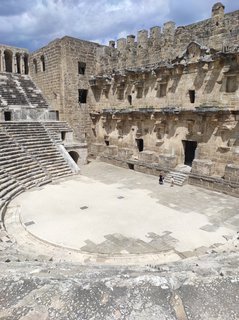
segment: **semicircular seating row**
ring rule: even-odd
[[[2,216],[3,210],[7,203],[17,195],[30,188],[48,183],[55,179],[73,174],[72,170],[57,148],[57,146],[51,138],[43,124],[39,122],[2,122],[0,125],[0,223]]]

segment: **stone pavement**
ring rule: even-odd
[[[22,250],[32,251],[34,246],[36,251],[43,255],[47,252],[51,255],[61,256],[61,246],[65,247],[64,260],[68,260],[70,251],[71,260],[88,263],[132,264],[163,263],[210,252],[226,245],[229,240],[235,238],[239,225],[239,199],[188,185],[181,187],[166,185],[160,186],[156,177],[112,166],[108,164],[95,161],[83,167],[80,175],[33,190],[28,191],[14,199],[10,205],[5,220],[6,228],[15,241],[21,244]],[[51,244],[57,245],[52,248]]]

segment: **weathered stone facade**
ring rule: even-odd
[[[220,2],[213,5],[211,18],[191,25],[176,28],[174,22],[166,22],[162,28],[152,27],[149,35],[147,30],[139,31],[137,37],[130,35],[125,39],[110,41],[109,47],[68,37],[56,40],[31,55],[30,60],[30,72],[34,80],[39,86],[52,106],[59,111],[60,119],[68,121],[80,141],[87,141],[91,156],[99,156],[106,161],[123,166],[157,174],[163,170],[167,172],[184,165],[192,166],[192,181],[199,179],[201,185],[204,178],[219,179],[224,186],[233,183],[238,191],[239,129],[239,107],[238,103],[239,91],[238,85],[239,81],[239,11],[224,14],[224,7]]]

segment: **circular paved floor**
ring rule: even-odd
[[[239,217],[238,211],[239,199],[187,185],[183,187],[171,187],[167,185],[159,186],[157,177],[146,175],[98,162],[94,162],[82,168],[82,174],[51,185],[47,185],[39,189],[31,190],[24,193],[11,202],[11,207],[18,207],[22,221],[28,231],[40,238],[55,244],[77,249],[83,252],[121,255],[159,253],[178,253],[188,256],[198,253],[203,253],[207,248],[225,243],[227,238],[233,235],[238,227]]]

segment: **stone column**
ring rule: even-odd
[[[3,52],[2,57],[2,71],[5,72],[6,72],[6,67],[5,56],[5,52]]]
[[[12,73],[17,73],[17,63],[16,54],[13,53],[12,58]]]
[[[24,74],[25,72],[24,56],[22,53],[20,56],[20,62],[21,74]]]

